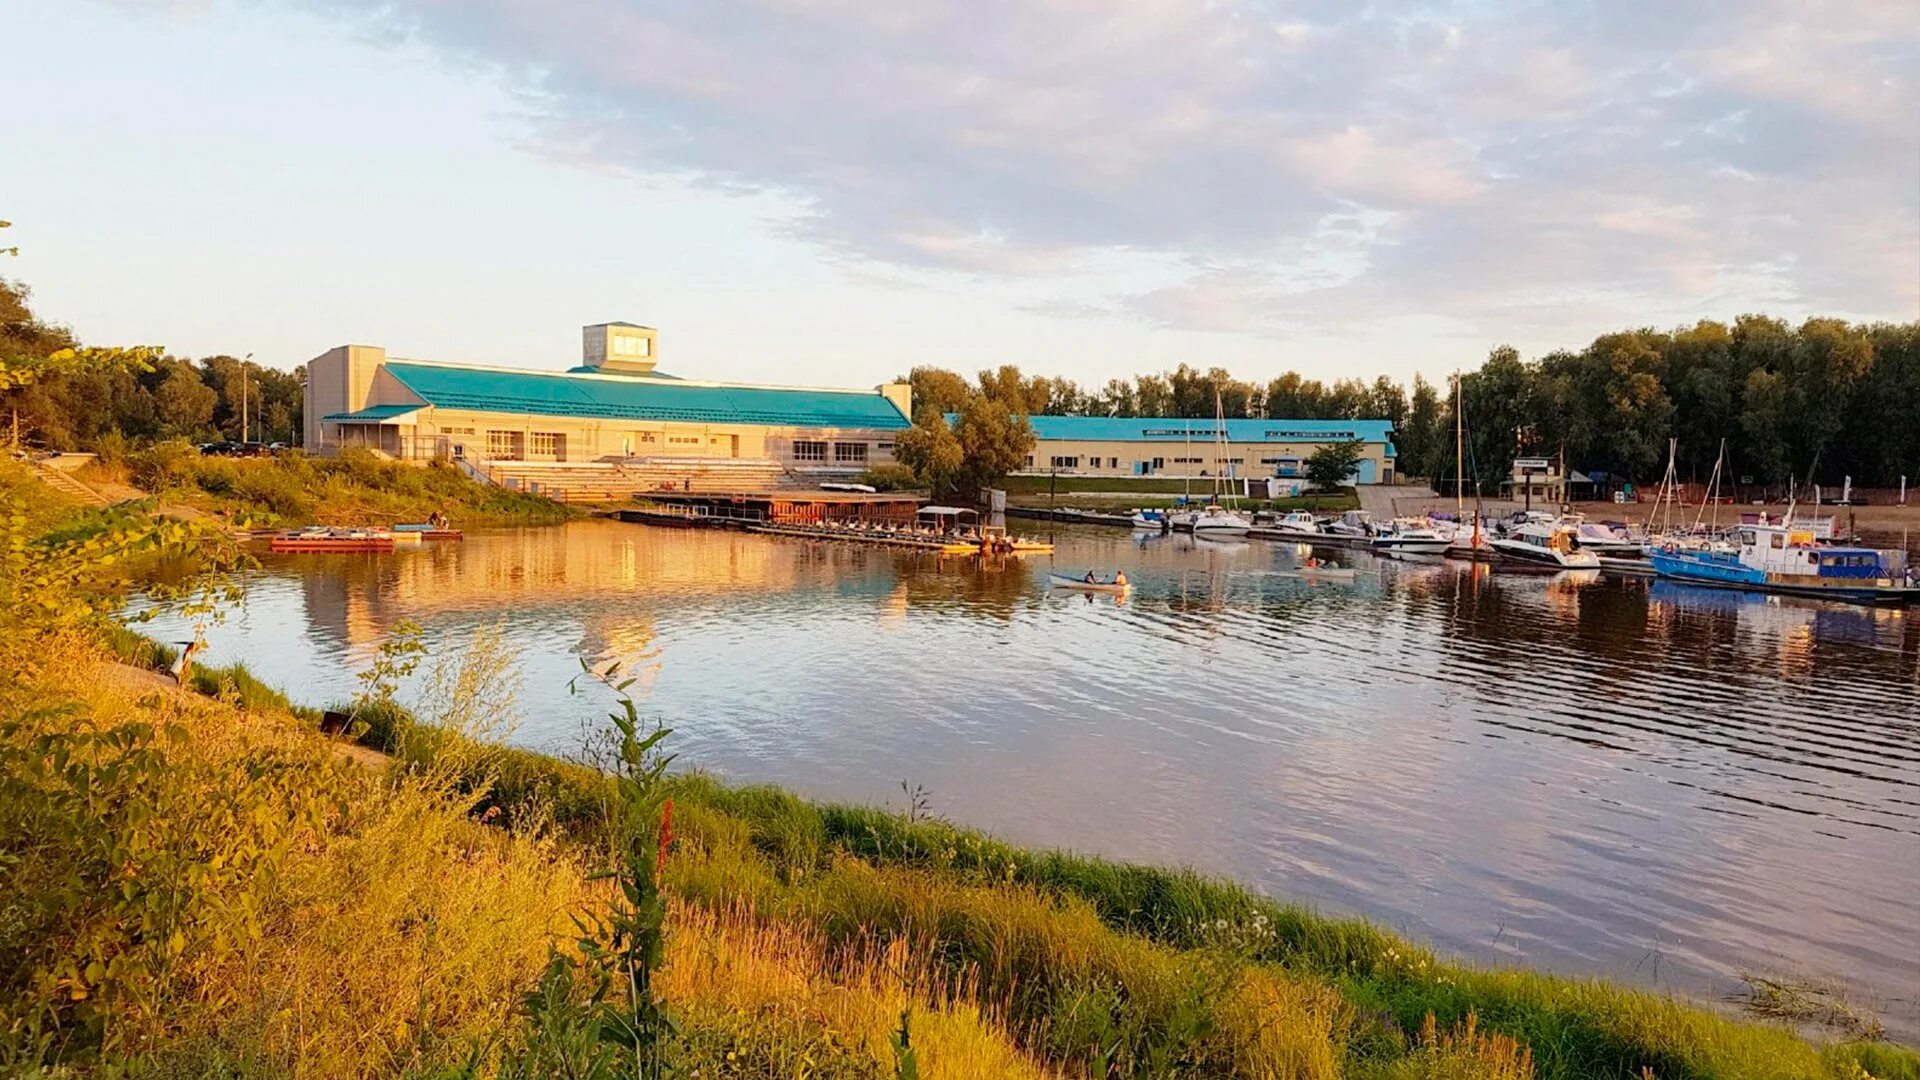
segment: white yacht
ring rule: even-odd
[[[1186,511],[1174,515],[1172,521],[1175,528],[1190,531],[1198,537],[1211,536],[1244,536],[1251,527],[1250,521],[1239,513],[1216,506],[1209,506],[1196,511]]]
[[[1529,521],[1491,542],[1492,549],[1501,556],[1515,561],[1566,569],[1598,569],[1601,565],[1599,555],[1576,547],[1574,528],[1567,526]]]
[[[1279,518],[1270,528],[1277,532],[1303,536],[1325,536],[1325,530],[1317,519],[1310,512],[1303,510],[1294,510]]]
[[[1372,521],[1371,514],[1364,510],[1349,510],[1326,526],[1325,532],[1332,535],[1351,537],[1371,537],[1378,532]]]
[[[1562,524],[1572,527],[1575,533],[1575,540],[1579,548],[1604,556],[1636,558],[1644,554],[1648,539],[1644,534],[1636,537],[1629,528],[1602,523],[1588,522],[1576,515],[1562,520]]]
[[[1372,538],[1371,547],[1377,553],[1427,554],[1434,555],[1444,554],[1453,544],[1453,535],[1451,531],[1434,527],[1429,523],[1418,521],[1404,521]]]

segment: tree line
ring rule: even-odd
[[[1569,468],[1618,480],[1654,482],[1665,472],[1670,438],[1678,441],[1676,464],[1682,481],[1706,482],[1725,441],[1726,478],[1758,484],[1837,483],[1849,475],[1858,486],[1894,486],[1902,476],[1920,477],[1920,322],[1856,324],[1833,318],[1810,318],[1796,326],[1772,317],[1745,314],[1730,324],[1707,320],[1673,330],[1637,329],[1604,334],[1580,351],[1559,350],[1528,361],[1507,345],[1495,348],[1478,368],[1459,376],[1467,474],[1493,492],[1519,456],[1563,458]],[[1211,417],[1218,403],[1228,418],[1381,419],[1394,425],[1400,475],[1450,481],[1456,470],[1455,392],[1451,378],[1438,385],[1417,374],[1408,386],[1387,377],[1321,382],[1290,371],[1262,384],[1235,378],[1224,368],[1201,370],[1183,363],[1170,371],[1111,380],[1094,390],[1068,379],[1025,374],[1010,364],[980,372],[977,382],[938,367],[916,367],[905,379],[913,385],[916,418],[961,412],[975,398],[992,398],[1025,415]]]
[[[200,441],[241,438],[243,381],[248,438],[262,442],[295,442],[302,425],[302,370],[284,371],[223,355],[190,360],[155,350],[84,350],[69,329],[40,320],[31,310],[26,286],[0,278],[0,420],[6,425],[0,439],[49,448],[91,450],[116,439],[138,442],[177,437]]]

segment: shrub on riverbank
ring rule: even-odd
[[[568,518],[568,508],[543,498],[475,482],[448,463],[420,466],[384,460],[365,450],[350,450],[331,458],[311,458],[296,451],[268,458],[235,458],[201,455],[192,445],[174,439],[129,454],[124,467],[132,483],[167,500],[272,524],[364,524],[423,519],[436,510],[449,514],[457,526],[552,523]]]
[[[0,659],[24,673],[0,689],[0,1074],[54,1067],[79,1076],[547,1076],[591,1053],[592,982],[554,974],[590,966],[572,918],[605,915],[609,886],[593,878],[621,830],[612,779],[593,768],[472,741],[458,719],[441,726],[413,719],[370,682],[362,737],[394,757],[371,769],[255,693],[218,699],[168,690],[150,674],[104,664],[138,651],[72,595],[60,564],[141,534],[127,524],[66,531],[84,539],[17,544],[21,580],[44,583],[38,603],[8,592]],[[1686,1004],[1615,985],[1453,965],[1360,920],[1330,919],[1201,875],[1016,848],[959,827],[870,808],[812,804],[775,788],[734,788],[685,773],[656,793],[673,799],[671,843],[663,842],[667,943],[653,983],[679,1025],[665,1052],[677,1076],[795,1076],[969,1076],[1476,1077],[1843,1078],[1920,1076],[1920,1057],[1899,1048],[1844,1044],[1821,1048],[1774,1027],[1735,1022]]]

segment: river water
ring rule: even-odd
[[[1726,997],[1743,969],[1838,980],[1911,1043],[1920,1031],[1920,614],[1771,599],[1637,579],[1492,574],[1486,567],[1348,558],[1364,568],[1355,584],[1287,577],[1305,549],[1259,541],[1229,544],[1061,526],[1055,556],[986,562],[746,535],[588,522],[553,528],[471,534],[465,542],[379,556],[268,556],[242,607],[209,631],[209,663],[240,661],[309,703],[344,699],[396,620],[419,620],[440,653],[453,652],[480,626],[503,622],[525,678],[514,742],[564,752],[610,707],[607,693],[565,694],[582,657],[626,662],[642,712],[668,722],[681,760],[737,781],[771,781],[822,799],[903,803],[901,780],[927,788],[934,811],[1021,843],[1195,866],[1331,912],[1357,913],[1469,959],[1615,977],[1702,997]],[[1074,575],[1125,568],[1137,588],[1127,601],[1047,590],[1048,570]]]

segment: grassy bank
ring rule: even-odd
[[[477,483],[449,464],[411,465],[379,458],[367,451],[348,451],[331,458],[311,458],[297,452],[266,458],[203,456],[187,443],[175,441],[136,451],[125,458],[90,465],[81,478],[131,484],[167,503],[266,525],[333,524],[380,524],[422,520],[436,510],[446,513],[457,527],[553,523],[567,519],[573,511],[548,499]]]
[[[692,1076],[1215,1076],[1329,1078],[1920,1078],[1920,1056],[1882,1044],[1809,1042],[1782,1028],[1728,1019],[1695,1006],[1610,984],[1461,966],[1359,920],[1333,919],[1200,875],[1016,847],[920,814],[808,802],[771,787],[731,787],[694,771],[668,775],[654,794],[671,805],[637,832],[624,806],[634,787],[599,770],[477,740],[490,696],[484,648],[447,658],[453,695],[409,717],[372,689],[358,705],[357,738],[387,755],[374,765],[344,755],[281,696],[228,672],[208,680],[213,696],[172,690],[132,664],[165,661],[79,600],[108,584],[70,572],[121,544],[126,528],[56,507],[19,526],[23,569],[0,586],[0,661],[20,675],[0,690],[0,1071],[85,1076],[592,1076],[592,1050],[612,1037],[595,1002],[620,1008],[626,985],[583,982],[599,951],[624,946],[590,928],[628,908],[601,869],[659,864],[664,932],[648,989],[675,1022],[657,1050],[666,1074]],[[216,542],[179,533],[157,543]]]

